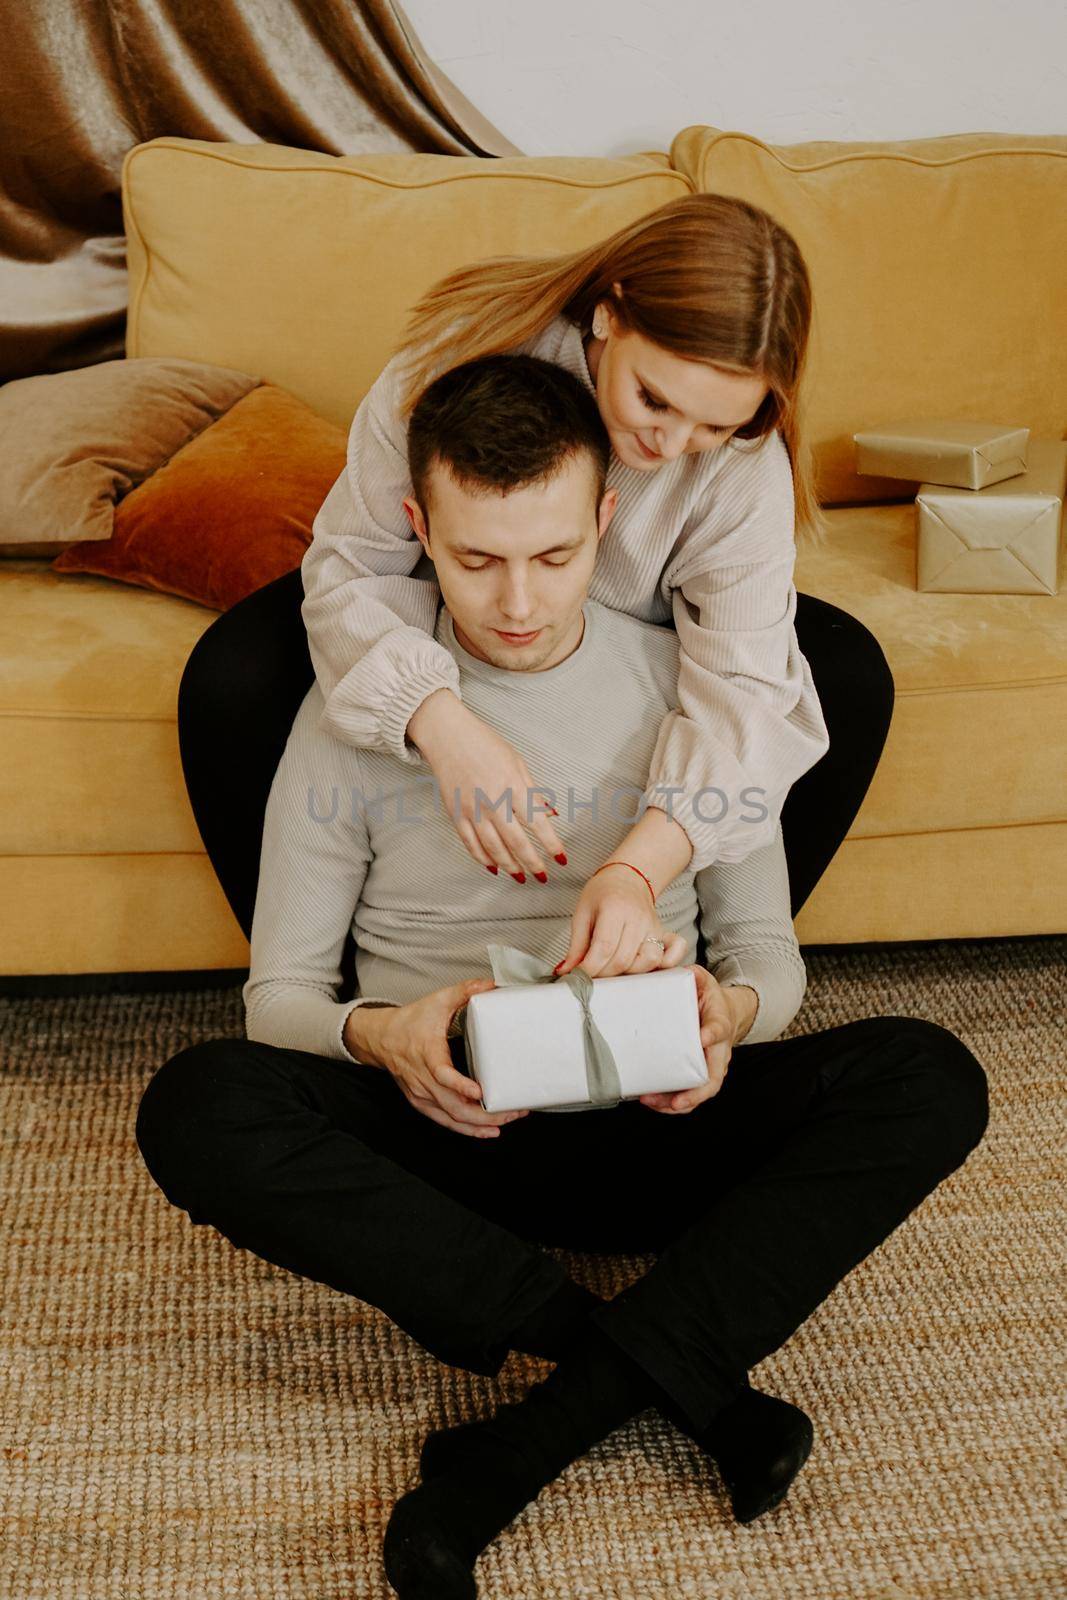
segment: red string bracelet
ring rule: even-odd
[[[629,863],[624,862],[620,860],[606,862],[592,874],[589,876],[595,876],[599,872],[611,865],[626,865],[641,876],[649,890],[652,900],[654,906],[656,902],[656,895],[648,878],[641,870]]]

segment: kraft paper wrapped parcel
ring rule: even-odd
[[[916,497],[916,584],[919,591],[1055,595],[1058,591],[1061,536],[1067,468],[1067,441],[1031,441],[1028,472],[976,492],[923,482]]]
[[[472,996],[464,1008],[462,1027],[469,1073],[482,1086],[482,1107],[489,1112],[513,1110],[575,1111],[608,1108],[647,1093],[671,1092],[704,1085],[708,1079],[694,975],[683,968],[592,979],[579,968],[556,979],[552,965],[510,946],[490,944],[488,950],[497,988]]]
[[[895,423],[853,434],[857,473],[978,490],[1027,471],[1030,428],[958,419],[922,419]]]

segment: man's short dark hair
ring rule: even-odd
[[[423,391],[411,415],[408,430],[408,460],[415,499],[425,512],[430,469],[439,462],[464,489],[505,492],[553,477],[576,452],[588,453],[596,487],[597,509],[603,497],[611,453],[610,441],[595,398],[574,375],[553,362],[521,354],[502,354],[473,359],[442,374]]]

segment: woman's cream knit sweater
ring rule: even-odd
[[[674,623],[681,646],[676,706],[662,720],[650,765],[646,800],[665,809],[664,792],[676,792],[670,811],[693,840],[692,872],[719,861],[734,862],[773,840],[784,800],[793,783],[822,757],[830,741],[809,667],[797,644],[793,486],[788,455],[777,431],[758,441],[730,440],[716,451],[686,454],[646,474],[613,457],[607,483],[619,493],[617,509],[600,547],[588,592],[591,598],[649,623]],[[461,699],[456,661],[433,636],[441,593],[401,503],[411,492],[405,426],[399,416],[399,358],[393,358],[366,395],[351,425],[346,466],[320,508],[302,565],[303,614],[316,676],[324,698],[323,727],[346,743],[415,762],[420,754],[406,738],[407,722],[428,694],[447,686]],[[579,328],[562,314],[519,350],[559,363],[594,393]],[[768,811],[761,828],[749,820],[757,803]]]

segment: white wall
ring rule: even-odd
[[[768,141],[895,139],[975,131],[1067,133],[1067,13],[1062,0],[769,0],[492,0],[403,0],[403,7],[427,52],[480,111],[526,154],[619,155],[650,149],[666,150],[678,130],[696,122],[746,132]]]

